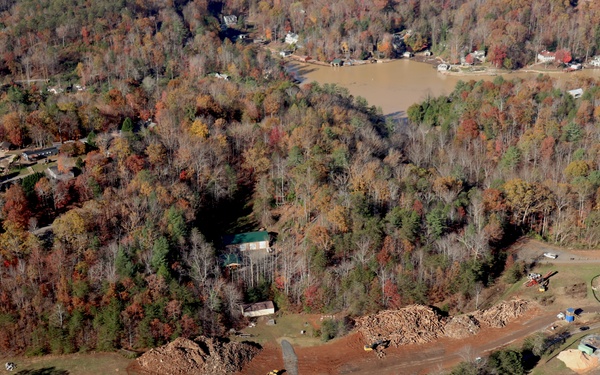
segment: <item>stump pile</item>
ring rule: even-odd
[[[150,350],[137,359],[138,362],[146,374],[177,375],[192,374],[221,375],[237,372],[257,354],[259,349],[246,343],[228,342],[221,342],[215,339],[200,336],[193,341],[185,338],[179,338],[168,344]]]
[[[359,330],[368,344],[383,339],[390,340],[390,344],[396,346],[410,344],[420,344],[430,342],[444,335],[444,328],[445,322],[444,318],[431,308],[427,306],[417,305],[411,305],[398,310],[386,310],[357,319],[356,323]]]
[[[505,326],[509,322],[524,314],[530,306],[528,301],[524,300],[512,300],[510,301],[506,301],[493,306],[489,309],[477,311],[473,315],[480,323],[495,328],[500,328]]]

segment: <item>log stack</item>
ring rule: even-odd
[[[505,301],[488,309],[475,312],[473,315],[480,323],[495,328],[501,328],[511,321],[524,314],[530,307],[528,301],[519,299],[517,300]]]
[[[358,329],[362,334],[366,342],[369,343],[381,340],[390,340],[390,345],[396,346],[410,344],[421,344],[433,341],[444,334],[445,319],[430,307],[419,305],[411,305],[398,310],[387,310],[360,318],[356,321]]]

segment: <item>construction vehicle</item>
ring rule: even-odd
[[[364,345],[364,350],[366,351],[370,351],[375,350],[379,348],[380,349],[387,348],[387,345],[388,347],[390,341],[388,340],[379,340],[370,344]]]
[[[556,271],[549,271],[546,275],[542,276],[541,274],[537,273],[532,273],[528,274],[528,280],[524,283],[525,287],[530,287],[534,285],[539,285],[538,291],[542,292],[546,291],[548,286],[550,277],[557,273]]]

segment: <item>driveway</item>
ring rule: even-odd
[[[513,247],[516,256],[518,260],[522,260],[528,263],[535,262],[539,264],[551,263],[554,264],[584,264],[596,263],[600,264],[600,255],[598,251],[592,250],[585,250],[569,249],[563,248],[535,240],[529,239],[524,239],[517,242]],[[547,258],[542,254],[549,252],[557,255],[556,259]]]

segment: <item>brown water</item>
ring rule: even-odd
[[[450,94],[459,80],[493,80],[496,75],[469,75],[457,76],[438,73],[434,66],[405,59],[379,64],[369,64],[347,67],[333,67],[292,62],[287,65],[288,70],[295,72],[303,82],[334,83],[348,89],[352,95],[364,97],[370,104],[382,108],[384,114],[391,114],[404,116],[407,108],[414,103],[422,101],[429,96],[437,96]],[[552,73],[553,77],[557,78],[557,84],[563,87],[568,79],[581,76],[600,78],[600,69],[585,69],[581,71],[570,73]],[[523,73],[519,72],[502,75],[508,79],[519,77],[534,77],[539,73]],[[565,87],[570,90],[578,87]]]

